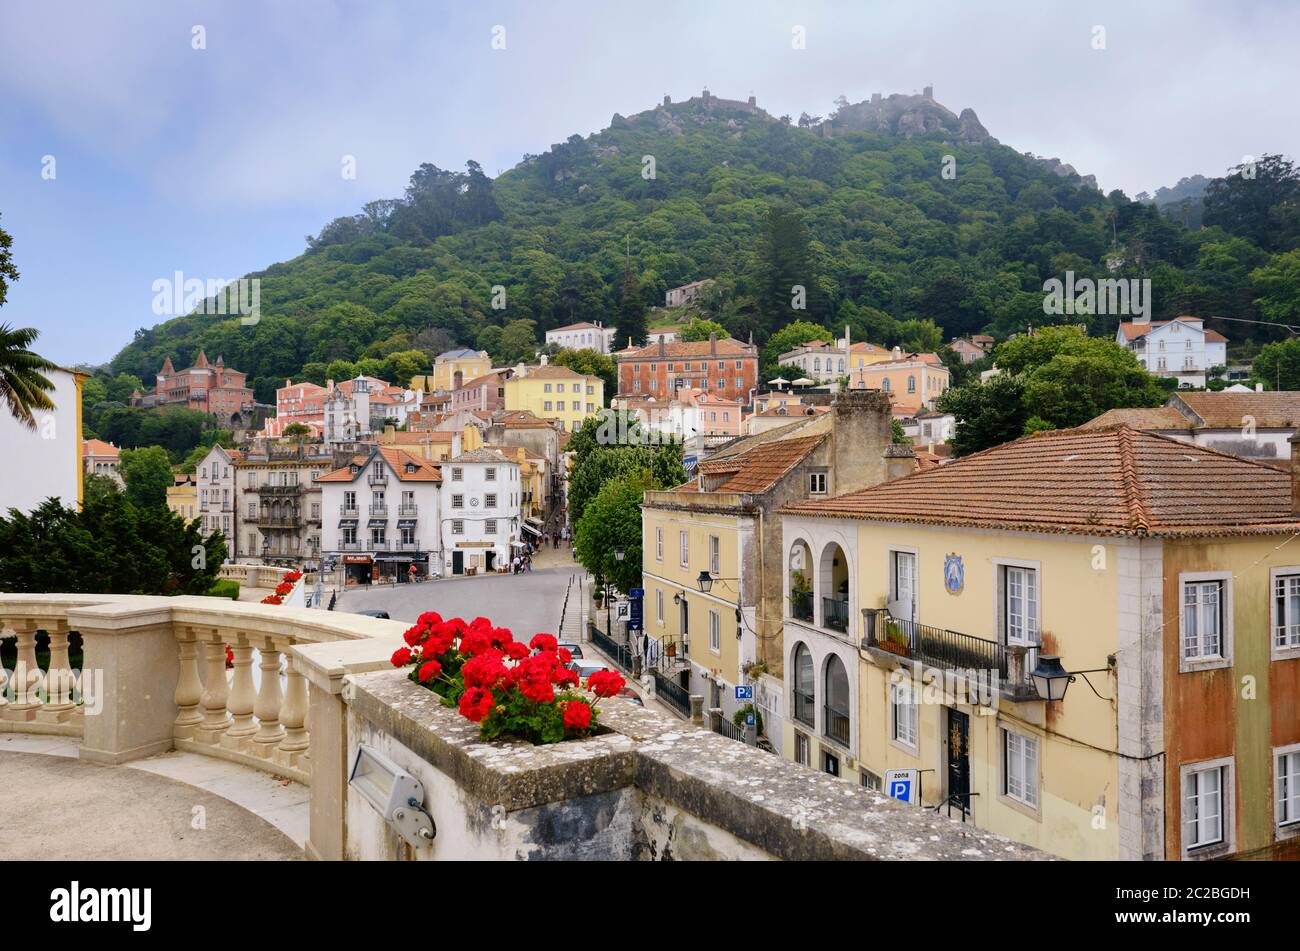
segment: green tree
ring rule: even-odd
[[[14,328],[7,324],[0,324],[0,399],[14,418],[28,429],[36,430],[35,411],[49,411],[55,408],[50,395],[55,385],[42,373],[58,369],[57,365],[28,349],[40,334],[35,328]],[[0,300],[4,297],[3,265],[7,259],[7,244],[0,242]],[[0,231],[0,240],[8,238]]]
[[[20,275],[12,260],[12,238],[4,229],[0,227],[0,305],[4,304],[7,298],[8,285],[18,280]]]
[[[1266,154],[1254,163],[1244,163],[1233,168],[1222,178],[1213,179],[1206,187],[1203,210],[1203,221],[1208,226],[1220,226],[1230,233],[1244,237],[1268,251],[1293,250],[1300,241],[1300,172],[1292,162],[1277,154]]]
[[[1295,250],[1274,256],[1266,265],[1251,272],[1249,278],[1258,296],[1253,300],[1266,319],[1282,323],[1300,324],[1300,250]]]
[[[667,488],[679,485],[686,481],[680,444],[670,444],[657,446],[597,446],[588,452],[582,462],[576,464],[571,477],[569,491],[570,518],[576,527],[583,519],[586,507],[608,481],[627,474],[637,474],[642,478],[644,488]],[[647,475],[653,464],[653,478],[647,486]]]
[[[770,332],[803,314],[818,322],[829,316],[826,298],[822,290],[811,247],[811,240],[802,212],[789,201],[778,201],[768,208],[757,252],[755,283],[758,289],[758,307],[764,319],[766,331]]]
[[[585,514],[577,524],[574,546],[577,559],[592,575],[609,580],[618,590],[626,593],[640,584],[642,559],[642,534],[641,501],[646,488],[643,473],[629,472],[605,483],[587,506]],[[620,547],[625,551],[621,562],[615,556],[615,549]]]
[[[613,357],[592,349],[562,349],[549,360],[555,365],[569,368],[577,372],[599,377],[604,385],[605,398],[608,399],[617,392],[617,366]]]
[[[1283,391],[1300,390],[1300,339],[1292,337],[1280,342],[1265,344],[1253,362],[1252,373],[1254,380],[1264,384],[1268,389]]]
[[[715,334],[718,339],[725,339],[730,335],[723,325],[712,320],[697,318],[689,321],[678,330],[678,340],[691,342],[706,341],[710,338],[710,334]]]
[[[0,591],[143,594],[154,595],[189,594],[206,596],[228,551],[221,533],[202,536],[199,520],[188,522],[163,507],[137,508],[121,493],[104,491],[87,496],[80,511],[51,498],[27,515],[11,509],[7,518],[0,518]]]
[[[147,446],[135,449],[124,449],[121,454],[119,470],[126,484],[126,497],[137,508],[165,507],[167,490],[175,483],[170,460],[166,450],[159,446]]]
[[[1032,408],[1033,414],[1056,428],[1067,428],[1079,425],[1113,408],[1161,406],[1166,400],[1165,393],[1129,352],[1113,344],[1111,351],[1098,347],[1082,353],[1061,353],[1027,375],[1024,386],[1023,403],[1026,408]]]
[[[780,371],[778,360],[781,355],[812,341],[823,341],[829,343],[834,342],[834,335],[823,326],[802,320],[796,320],[770,336],[762,349],[760,361],[761,366],[760,373],[763,380],[771,379]]]
[[[640,283],[630,267],[625,267],[620,288],[620,299],[617,317],[615,339],[616,347],[621,349],[628,340],[635,346],[644,345],[646,338],[646,305],[642,295]]]
[[[950,389],[940,396],[936,403],[938,410],[954,413],[956,425],[951,442],[954,456],[965,456],[1018,438],[1023,434],[1027,416],[1023,403],[1024,385],[1020,378],[1004,372],[991,377],[988,381]]]

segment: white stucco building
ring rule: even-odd
[[[604,354],[612,351],[615,332],[615,328],[602,326],[601,322],[580,322],[546,331],[545,344],[553,344],[563,349],[592,349]]]
[[[244,460],[244,452],[215,445],[199,463],[195,474],[198,496],[198,512],[202,532],[206,535],[220,530],[226,539],[229,561],[236,561],[238,538],[238,496],[236,483],[237,465]]]
[[[1203,319],[1191,316],[1180,316],[1170,321],[1125,322],[1118,325],[1116,341],[1133,352],[1142,366],[1156,376],[1176,378],[1180,387],[1204,388],[1210,368],[1227,366],[1226,338],[1217,332],[1205,329]]]
[[[442,551],[440,522],[442,474],[438,464],[397,446],[383,446],[373,449],[367,457],[356,457],[350,464],[316,479],[322,498],[321,549],[324,557],[334,559],[344,570],[347,584],[363,584],[384,581],[408,582],[412,564],[418,575],[426,575],[429,569],[440,570]]]
[[[508,570],[513,556],[521,547],[521,488],[518,463],[511,461],[496,450],[484,447],[457,456],[442,464],[442,546],[445,575],[453,575]]]
[[[42,374],[55,386],[48,395],[55,406],[51,411],[34,411],[36,429],[28,429],[13,416],[6,407],[0,409],[0,446],[4,447],[7,464],[0,468],[0,514],[6,515],[10,507],[28,513],[51,497],[59,499],[65,507],[77,507],[81,502],[85,474],[80,414],[81,402],[80,376],[72,371],[59,369]]]

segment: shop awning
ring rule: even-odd
[[[414,528],[418,521],[414,519],[399,519],[397,523],[399,528]]]
[[[387,520],[382,518],[371,518],[368,523],[368,527],[374,528],[377,527],[386,527],[387,523]]]
[[[347,518],[340,518],[339,523],[340,526],[345,526],[356,525],[358,522],[358,518],[354,517],[349,517]]]
[[[535,527],[527,522],[523,522],[521,527],[525,530],[530,532],[539,537],[542,533],[540,528]]]

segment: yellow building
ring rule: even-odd
[[[467,382],[485,376],[491,371],[491,359],[486,351],[478,351],[466,348],[461,348],[442,353],[436,357],[430,374],[413,377],[409,385],[411,389],[429,392],[451,392]]]
[[[167,489],[166,496],[166,504],[171,511],[189,522],[200,516],[197,481],[193,473],[174,475],[174,484]]]
[[[540,366],[522,367],[504,385],[505,410],[510,411],[530,411],[539,418],[560,421],[566,431],[574,432],[579,429],[584,419],[597,413],[604,407],[604,384],[600,377],[582,374],[565,367],[544,364]]]
[[[1300,572],[1299,557],[1277,543],[1300,532],[1291,475],[1277,469],[1121,427],[1042,434],[839,498],[791,504],[783,510],[785,705],[781,742],[783,756],[873,788],[883,788],[888,770],[915,770],[920,802],[982,827],[1072,859],[1195,859],[1247,853],[1278,858],[1296,856],[1300,837]],[[1031,672],[1072,674],[1064,698],[1044,699]],[[1241,700],[1243,677],[1251,683],[1250,702]]]
[[[465,452],[470,452],[483,446],[482,431],[478,426],[468,425],[457,431],[422,430],[418,431],[398,431],[389,425],[377,437],[377,443],[381,446],[395,446],[431,462],[441,462]]]
[[[672,490],[646,492],[642,509],[642,553],[643,623],[650,642],[645,664],[673,677],[686,694],[704,697],[706,710],[717,710],[728,720],[743,704],[735,699],[734,686],[753,685],[765,732],[779,727],[782,619],[781,505],[847,491],[887,479],[891,471],[888,404],[880,393],[844,392],[829,413],[799,418],[780,429],[741,439],[697,464],[695,479]],[[903,461],[910,472],[916,461],[910,454]],[[660,663],[671,645],[674,661]],[[766,711],[776,708],[777,722],[770,722]]]

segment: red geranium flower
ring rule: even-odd
[[[592,716],[591,707],[584,701],[570,701],[564,705],[563,716],[563,722],[566,729],[584,730],[590,727]]]
[[[465,662],[461,669],[465,684],[471,687],[483,687],[492,688],[506,676],[506,669],[498,652],[489,650],[475,656]]]
[[[574,686],[578,685],[579,679],[579,675],[573,670],[566,668],[560,668],[556,673],[554,678],[556,683],[561,686]]]
[[[279,595],[273,594],[263,599],[260,603],[265,604],[278,605],[282,604],[282,599]]]
[[[403,637],[408,646],[413,648],[424,641],[428,636],[428,629],[417,624],[404,632]]]
[[[625,679],[618,673],[611,670],[596,671],[588,677],[587,688],[601,698],[607,698],[617,695],[625,686]]]
[[[518,661],[528,656],[529,652],[528,648],[524,645],[513,641],[505,646],[506,654],[512,659]]]
[[[559,648],[557,654],[559,661],[563,664],[567,664],[571,662],[572,658],[571,652],[566,648]]]
[[[391,658],[391,662],[394,667],[400,667],[405,665],[411,661],[413,655],[410,649],[403,647],[395,651]]]
[[[441,672],[441,664],[435,660],[427,660],[419,667],[418,678],[421,683],[436,679]]]
[[[518,688],[523,697],[538,703],[552,703],[555,698],[555,693],[549,681],[534,679],[529,678],[519,682]]]
[[[476,631],[471,630],[461,634],[459,649],[463,654],[476,655],[484,651],[493,649],[488,628]]]
[[[462,694],[459,703],[459,710],[461,714],[471,721],[476,723],[481,721],[490,713],[494,703],[494,698],[491,692],[480,687],[471,687]]]
[[[442,624],[442,618],[437,612],[425,612],[420,615],[417,620],[417,624],[430,628]]]
[[[532,639],[529,646],[540,651],[553,652],[557,650],[557,642],[554,636],[544,633],[537,633]]]

